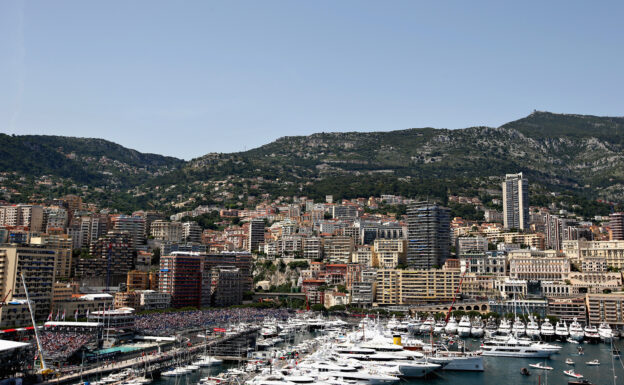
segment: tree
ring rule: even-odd
[[[159,266],[160,264],[161,251],[160,248],[157,248],[153,249],[151,261],[151,265]]]
[[[316,311],[324,312],[326,311],[325,307],[321,304],[313,304],[310,308],[311,310]]]

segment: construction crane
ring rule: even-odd
[[[459,283],[457,288],[454,294],[453,299],[448,311],[445,320],[445,324],[446,322],[447,324],[453,309],[453,305],[454,305],[456,301],[457,295],[460,292],[464,277],[469,268],[469,263],[470,262],[466,261],[465,269],[463,273],[461,275]]]
[[[10,294],[11,294],[12,290],[11,288],[6,295],[2,300],[0,303],[0,308],[1,308],[6,305],[6,301]]]
[[[44,354],[37,327],[35,321],[30,299],[28,291],[23,273],[20,273],[21,278],[25,292],[26,297],[30,315],[32,323],[34,330],[38,353],[40,359],[40,363],[41,367],[38,373],[44,375],[48,375],[54,373],[54,370],[48,367],[47,366],[44,358]]]

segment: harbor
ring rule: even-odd
[[[253,329],[247,324],[233,325],[228,331],[232,339],[235,330],[246,330],[255,335],[255,344],[247,346],[238,356],[225,357],[208,354],[210,348],[222,344],[226,336],[214,341],[178,347],[165,352],[120,361],[107,368],[93,369],[80,375],[81,381],[75,376],[51,379],[48,383],[93,384],[97,385],[112,384],[124,385],[141,384],[167,385],[188,384],[210,385],[214,384],[287,385],[302,383],[329,384],[365,384],[416,383],[449,384],[459,381],[463,384],[558,384],[566,383],[617,384],[617,378],[624,378],[624,365],[619,354],[623,346],[619,336],[606,340],[583,339],[578,341],[572,339],[545,341],[539,335],[529,338],[520,326],[520,319],[508,323],[512,332],[506,333],[507,321],[502,320],[494,333],[485,334],[488,323],[479,319],[442,320],[410,318],[326,318],[319,315],[293,314],[286,320],[268,319]],[[515,354],[487,354],[487,346],[502,347]],[[482,338],[465,331],[469,322],[478,336],[483,326]],[[490,331],[494,321],[489,319]]]

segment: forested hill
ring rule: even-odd
[[[94,194],[89,190],[83,195],[102,204],[121,205],[123,209],[143,205],[174,210],[199,204],[253,204],[254,198],[263,195],[305,195],[318,198],[330,193],[337,197],[371,196],[384,193],[445,198],[450,193],[475,193],[498,188],[505,173],[524,172],[529,178],[534,195],[555,192],[583,197],[587,200],[603,199],[618,202],[624,202],[624,118],[535,112],[526,117],[497,127],[473,127],[457,130],[421,128],[384,132],[319,133],[307,136],[284,137],[255,149],[232,154],[212,153],[187,162],[173,158],[141,153],[103,140],[44,136],[0,136],[0,165],[4,170],[32,176],[47,174],[89,186],[106,186],[104,190]]]

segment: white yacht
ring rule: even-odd
[[[434,334],[438,335],[445,331],[445,324],[444,320],[439,320],[435,323],[434,330]]]
[[[525,335],[526,331],[525,325],[519,317],[516,317],[514,323],[513,322],[512,333],[517,337]]]
[[[575,341],[582,341],[584,337],[584,331],[582,327],[578,322],[576,318],[574,318],[572,323],[570,324],[569,329],[569,338]]]
[[[432,332],[433,328],[434,328],[435,320],[432,316],[429,316],[422,324],[420,327],[420,333],[424,334],[428,334]]]
[[[584,338],[591,342],[597,342],[600,340],[600,336],[596,327],[590,324],[588,324],[584,329]]]
[[[506,335],[510,334],[511,330],[511,326],[509,321],[507,319],[503,318],[504,319],[501,319],[498,329],[498,334],[502,335]]]
[[[467,316],[462,316],[462,317],[458,325],[458,327],[457,331],[459,336],[462,337],[469,337],[470,335],[472,324],[471,326],[470,318]]]
[[[560,347],[553,345],[538,343],[528,340],[519,340],[514,337],[502,337],[486,340],[481,346],[481,351],[484,356],[520,357],[525,358],[547,358],[558,351]]]
[[[473,322],[470,333],[471,336],[476,338],[480,338],[484,336],[484,325],[482,320],[481,317],[477,317]]]
[[[491,338],[496,335],[497,329],[497,325],[495,319],[492,317],[490,317],[487,322],[485,328],[485,335],[489,338]]]
[[[450,335],[452,334],[456,334],[458,329],[458,325],[456,320],[454,316],[451,316],[448,321],[448,322],[445,327],[445,332]]]
[[[408,329],[411,333],[416,334],[420,332],[420,327],[422,324],[422,323],[419,317],[417,316],[409,322],[409,324]]]
[[[538,324],[535,320],[533,316],[529,316],[529,321],[527,324],[526,329],[526,333],[529,338],[535,339],[539,339],[540,335],[540,329]]]
[[[373,385],[390,384],[398,382],[400,379],[399,377],[376,373],[372,373],[361,366],[357,367],[327,362],[304,362],[298,366],[304,370],[310,370],[319,374],[317,378],[322,380],[337,379],[346,383],[354,381],[359,384],[368,384]]]
[[[556,323],[555,330],[555,334],[556,338],[562,341],[566,341],[569,336],[569,333],[567,325],[564,321],[559,321]]]
[[[601,340],[605,342],[609,342],[611,341],[613,337],[613,333],[611,328],[609,324],[602,322],[604,323],[601,323],[598,329],[598,332]]]
[[[548,319],[545,319],[541,326],[541,330],[540,328],[542,338],[547,341],[552,341],[554,338],[555,332],[553,326]]]
[[[222,360],[215,358],[217,357],[209,356],[204,356],[199,359],[193,362],[193,366],[194,365],[201,367],[207,367],[218,366],[222,364]]]

